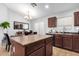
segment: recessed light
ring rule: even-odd
[[[49,5],[45,5],[45,8],[49,8]]]

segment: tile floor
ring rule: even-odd
[[[59,48],[55,47],[53,47],[53,56],[79,56],[79,53],[78,53],[71,51]],[[0,47],[0,56],[10,56],[10,52],[8,52],[4,49]]]

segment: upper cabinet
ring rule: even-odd
[[[56,27],[57,25],[57,18],[55,17],[50,17],[52,18],[48,18],[48,27],[52,28],[50,27]]]
[[[75,12],[74,15],[74,26],[79,26],[79,12]]]

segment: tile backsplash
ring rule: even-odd
[[[53,33],[58,32],[73,32],[78,33],[79,29],[78,25],[77,27],[75,26],[76,27],[72,26],[60,26],[55,28],[51,28],[47,31],[50,32],[51,29]]]

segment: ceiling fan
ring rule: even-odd
[[[30,4],[32,7],[36,7],[38,5],[36,3],[32,3]]]

